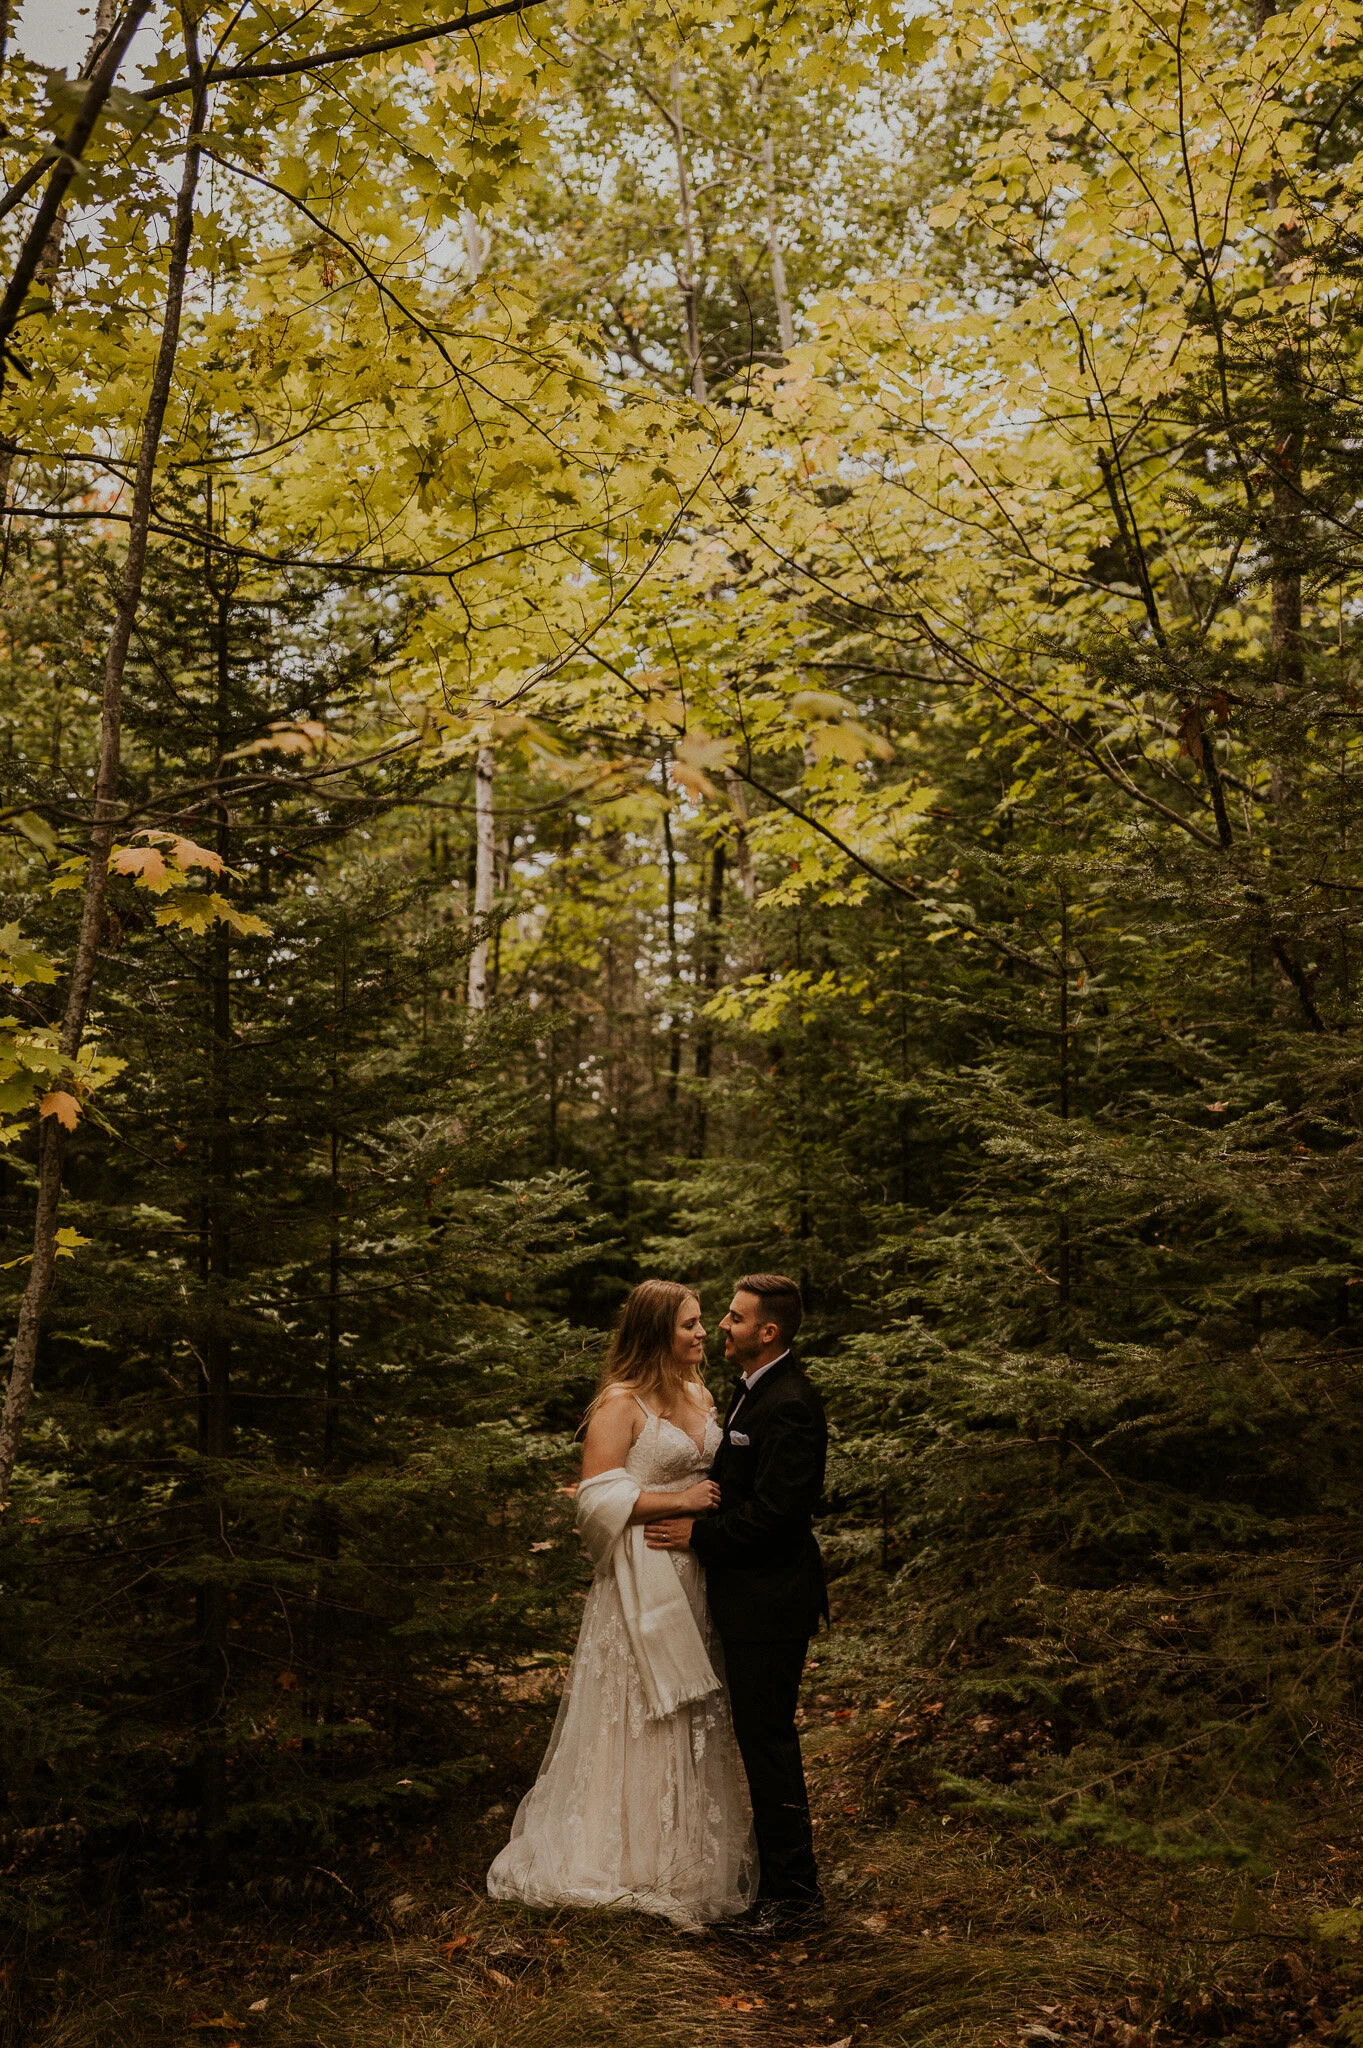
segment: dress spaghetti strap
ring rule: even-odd
[[[645,1416],[650,1419],[655,1419],[654,1415],[654,1411],[648,1408],[641,1398],[636,1393],[633,1397]]]

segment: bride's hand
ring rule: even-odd
[[[717,1507],[720,1499],[719,1487],[708,1479],[698,1483],[676,1497],[676,1507],[678,1511],[689,1514],[704,1513]]]

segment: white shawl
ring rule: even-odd
[[[720,1688],[686,1594],[668,1551],[647,1547],[644,1525],[628,1521],[642,1489],[622,1466],[581,1481],[576,1494],[576,1525],[599,1578],[614,1574],[631,1648],[642,1681],[649,1718],[663,1718]]]

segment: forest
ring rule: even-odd
[[[444,17],[433,0],[97,0],[70,77],[24,55],[24,11],[0,3],[0,1325],[0,2039],[5,2046],[612,2048],[1017,2048],[1363,2045],[1363,1330],[1363,866],[1363,11],[1355,0],[614,0],[489,0]],[[580,1425],[622,1297],[645,1274],[695,1286],[711,1333],[746,1270],[791,1273],[808,1305],[801,1351],[833,1426],[823,1545],[834,1623],[813,1645],[801,1716],[830,1921],[817,1940],[754,1959],[628,1916],[538,1915],[490,1904],[483,1876],[544,1748],[590,1573],[571,1532]]]

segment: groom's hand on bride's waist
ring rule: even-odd
[[[645,1527],[646,1542],[648,1547],[667,1549],[689,1548],[694,1517],[687,1516],[651,1521]]]

